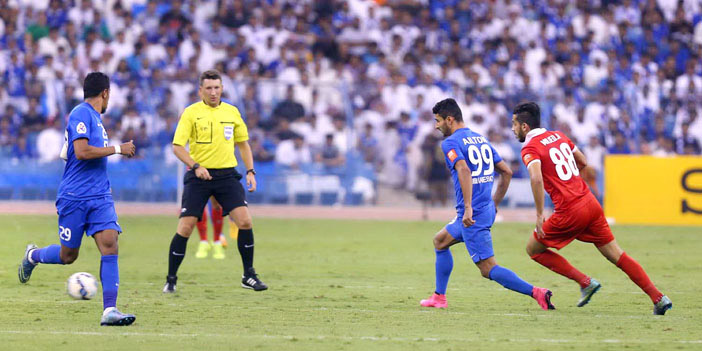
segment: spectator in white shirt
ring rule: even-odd
[[[275,163],[295,169],[299,169],[302,165],[312,163],[312,156],[309,148],[306,144],[303,137],[299,134],[295,134],[292,139],[281,141],[276,148],[275,157]]]

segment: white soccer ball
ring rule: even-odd
[[[68,295],[75,299],[80,300],[88,300],[92,298],[96,295],[98,288],[97,280],[95,278],[92,274],[85,272],[79,272],[75,273],[68,278],[67,285],[67,291]]]

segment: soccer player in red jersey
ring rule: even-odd
[[[575,239],[594,244],[604,256],[627,274],[651,299],[654,305],[653,314],[662,315],[673,306],[671,300],[657,289],[639,263],[625,253],[618,245],[605,218],[602,208],[581,177],[580,172],[587,164],[586,157],[573,143],[569,138],[559,131],[549,131],[540,127],[540,108],[535,102],[526,102],[518,105],[513,111],[512,130],[519,141],[524,143],[521,153],[521,157],[529,172],[537,214],[535,229],[527,244],[527,252],[532,259],[555,272],[575,281],[580,285],[582,296],[577,306],[581,307],[587,304],[592,296],[602,287],[600,283],[584,274],[574,267],[563,257],[549,248],[561,249]],[[544,218],[544,188],[549,194],[554,204],[554,214],[547,219]]]

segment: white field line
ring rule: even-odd
[[[454,311],[447,309],[437,311],[436,309],[398,310],[385,309],[379,310],[352,308],[320,307],[309,308],[291,307],[274,307],[257,305],[259,306],[248,306],[238,311],[245,313],[249,311],[301,312],[312,313],[326,312],[335,313],[355,313],[378,314],[400,314],[404,315],[413,314],[419,314],[424,315],[432,313],[437,313],[449,315],[466,316],[475,316],[476,312],[468,312]],[[543,312],[539,309],[534,308],[535,312],[531,314],[523,313],[480,313],[480,315],[485,315],[503,317],[528,317],[533,318],[548,319],[561,316],[552,312]],[[592,316],[596,318],[619,319],[648,320],[652,317],[654,319],[671,319],[676,320],[683,317],[671,316],[660,317],[652,316],[648,311],[639,315],[617,315],[599,314]],[[32,299],[23,300],[15,299],[3,299],[8,303],[34,303],[57,304],[71,304],[86,303],[82,301],[67,299],[63,301]],[[222,309],[231,308],[233,305],[223,305],[207,304],[208,308],[217,309]],[[131,306],[138,306],[144,303],[137,300],[133,300],[128,302]],[[170,303],[165,306],[171,306],[177,309],[183,305],[180,304]],[[408,308],[419,308],[418,304],[410,303]]]
[[[384,290],[425,290],[431,293],[433,287],[399,286],[369,285],[350,285],[330,284],[326,285],[308,286],[311,288],[317,289],[321,288],[334,290],[337,289],[368,289],[373,290],[377,289]],[[188,284],[186,279],[177,286],[189,287],[187,289],[206,288],[220,288],[241,287],[237,277],[232,283],[202,283]],[[498,291],[510,293],[509,290],[498,285],[490,287],[477,287],[473,286],[464,288],[448,288],[447,291]],[[124,289],[128,289],[132,286],[158,286],[162,287],[163,282],[128,282],[126,283],[120,282],[120,286]],[[639,290],[619,291],[607,289],[607,293],[628,294],[637,294],[643,296],[643,292]],[[42,284],[57,285],[61,285],[65,286],[65,281],[41,281]],[[666,290],[666,294],[676,295],[681,294],[692,293],[692,291],[674,291]],[[574,285],[571,291],[578,294],[578,288]],[[284,290],[279,288],[278,290]]]
[[[184,337],[197,338],[202,337],[264,339],[303,340],[334,340],[357,341],[381,341],[404,342],[420,342],[424,341],[435,342],[443,341],[466,342],[501,342],[557,344],[570,343],[584,343],[597,344],[601,343],[622,344],[644,344],[655,343],[659,340],[643,340],[639,339],[631,340],[607,339],[598,340],[592,339],[566,339],[534,338],[530,339],[518,338],[453,338],[445,338],[423,337],[415,338],[372,336],[347,336],[325,335],[294,335],[242,334],[238,335],[210,333],[177,333],[119,332],[86,332],[74,331],[6,330],[0,330],[0,334],[21,334],[35,335],[40,334],[86,336],[126,336],[167,338],[180,339]],[[683,344],[702,344],[702,340],[676,340],[671,342]],[[669,343],[670,341],[659,341]]]

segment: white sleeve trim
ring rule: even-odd
[[[572,151],[574,153],[579,150],[577,146],[575,144],[574,147]]]
[[[536,163],[536,162],[541,163],[541,160],[539,159],[535,159],[531,161],[527,164],[526,168],[527,167],[528,168],[532,165]]]

